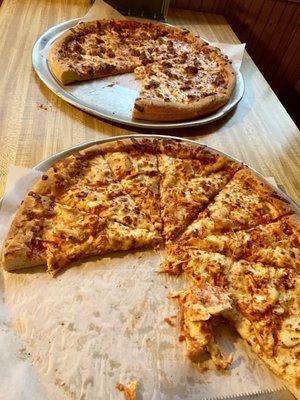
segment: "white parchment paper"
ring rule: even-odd
[[[185,345],[177,340],[180,332],[178,321],[174,318],[176,327],[169,326],[163,319],[178,314],[177,303],[166,298],[169,291],[186,288],[190,284],[182,277],[176,278],[157,273],[162,257],[162,251],[148,251],[116,254],[75,264],[54,279],[47,275],[43,266],[12,273],[3,272],[4,285],[1,289],[0,316],[0,366],[2,372],[5,365],[5,372],[0,374],[0,388],[9,388],[0,394],[0,400],[47,399],[51,400],[68,399],[101,400],[122,399],[123,395],[114,388],[118,382],[127,383],[133,378],[140,382],[138,398],[150,400],[185,399],[198,400],[217,396],[237,394],[282,386],[281,382],[253,355],[246,344],[233,332],[220,328],[221,343],[226,353],[234,352],[234,361],[229,371],[222,373],[211,371],[202,374],[184,355]],[[0,215],[2,240],[16,207],[39,175],[36,171],[15,167],[10,167],[7,187]]]

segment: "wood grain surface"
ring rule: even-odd
[[[90,0],[4,0],[0,10],[0,77],[0,190],[3,194],[7,171],[9,164],[31,167],[52,154],[85,141],[134,132],[145,132],[147,131],[127,129],[89,115],[64,102],[51,92],[39,81],[31,65],[31,50],[38,36],[49,27],[65,20],[84,15],[90,7]],[[249,56],[245,54],[242,70],[245,81],[245,95],[236,109],[223,120],[206,126],[185,130],[174,130],[163,133],[192,138],[226,152],[250,165],[266,176],[274,176],[277,182],[283,185],[290,196],[300,203],[300,136],[297,128]],[[169,18],[170,23],[182,25],[211,41],[238,43],[237,38],[223,17],[217,15],[170,9]]]

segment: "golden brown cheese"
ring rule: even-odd
[[[160,233],[162,229],[162,225],[160,211],[160,179],[158,171],[158,167],[157,158],[155,154],[144,152],[134,148],[132,151],[122,151],[108,152],[105,154],[105,158],[109,165],[114,175],[115,179],[119,180],[125,192],[131,196],[132,198],[156,228],[158,233]],[[125,144],[120,144],[121,149]]]
[[[207,206],[179,238],[166,242],[164,270],[170,273],[186,272],[196,284],[189,290],[177,293],[182,313],[182,328],[189,358],[198,361],[202,353],[208,352],[214,365],[220,369],[226,368],[232,358],[223,356],[214,339],[213,328],[218,322],[218,315],[225,316],[273,371],[294,384],[299,383],[300,369],[299,361],[300,345],[300,281],[299,276],[300,226],[299,219],[288,204],[245,168],[235,174],[240,165],[205,149],[204,145],[197,147],[172,140],[130,139],[113,144],[97,145],[76,153],[53,165],[28,194],[15,216],[4,247],[3,265],[7,270],[47,263],[49,272],[54,275],[63,267],[74,260],[93,255],[100,255],[113,251],[134,249],[145,246],[155,247],[161,240],[159,225],[164,224],[167,231],[181,227],[201,203]],[[211,200],[215,192],[220,192]]]
[[[161,201],[162,217],[164,224],[164,235],[167,240],[174,238],[196,217],[199,212],[210,200],[214,196],[226,185],[234,173],[239,168],[239,164],[229,161],[225,161],[223,157],[215,155],[209,158],[206,155],[206,151],[203,151],[203,155],[198,154],[198,158],[192,159],[179,158],[175,155],[158,154],[158,161],[159,171],[161,175]]]
[[[269,266],[264,264],[244,261],[234,262],[228,275],[229,285],[228,289],[235,303],[237,312],[229,313],[228,318],[232,319],[238,331],[251,345],[254,351],[278,374],[295,384],[299,383],[300,369],[299,355],[300,349],[300,339],[299,335],[300,323],[300,278],[295,270]]]
[[[213,364],[219,369],[225,369],[233,361],[231,356],[227,357],[222,354],[214,339],[211,321],[214,317],[222,313],[231,309],[231,300],[227,293],[221,288],[207,284],[198,284],[190,289],[172,294],[171,297],[178,298],[181,311],[182,338],[186,341],[187,354],[190,359],[195,362],[200,361],[199,357],[206,352],[210,354]]]

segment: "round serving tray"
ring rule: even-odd
[[[116,136],[103,139],[85,142],[65,150],[57,153],[44,160],[36,165],[33,169],[44,172],[49,169],[52,164],[64,158],[77,151],[79,151],[95,144],[98,144],[116,141],[124,139],[137,138],[160,139],[171,139],[179,141],[203,146],[205,144],[192,140],[178,137],[174,136],[162,135],[140,134],[136,134],[134,135],[128,135]],[[286,194],[281,190],[277,187],[271,184],[264,176],[259,173],[254,169],[252,167],[248,166],[253,173],[259,177],[262,181],[276,192],[290,204],[294,209],[296,213],[300,216],[300,206]],[[227,157],[232,160],[246,165],[239,160],[223,152],[217,150],[209,146],[205,145],[209,150],[217,154]]]
[[[42,34],[36,42],[33,48],[32,55],[32,61],[34,69],[44,84],[58,96],[73,105],[89,113],[114,122],[142,128],[163,129],[190,127],[206,124],[217,120],[223,117],[232,110],[243,97],[244,89],[244,83],[242,75],[240,71],[236,71],[236,85],[229,102],[218,110],[210,115],[187,121],[173,122],[159,122],[132,120],[131,113],[135,99],[138,95],[139,82],[134,79],[134,74],[127,74],[115,76],[63,86],[55,79],[51,72],[47,62],[47,51],[52,42],[64,31],[76,25],[81,19],[77,18],[64,22],[53,27]]]

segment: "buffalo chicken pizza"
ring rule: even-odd
[[[81,22],[56,39],[49,49],[48,58],[50,69],[59,82],[65,85],[77,81],[81,81],[134,72],[136,79],[141,80],[141,89],[139,95],[136,99],[132,112],[132,118],[156,121],[171,121],[189,119],[213,112],[228,102],[235,84],[235,74],[228,59],[216,48],[210,46],[201,39],[192,35],[186,30],[162,24],[121,20],[100,20],[89,22]]]
[[[185,274],[190,278],[191,286],[169,296],[179,301],[181,320],[181,340],[186,342],[187,356],[202,368],[227,369],[234,356],[223,354],[215,339],[215,330],[221,322],[228,321],[249,344],[255,353],[278,375],[295,385],[299,385],[300,367],[300,282],[299,278],[300,260],[300,220],[291,205],[263,182],[248,168],[203,146],[169,139],[132,138],[91,146],[57,162],[44,174],[27,195],[18,209],[5,242],[3,253],[3,267],[6,271],[46,264],[49,274],[54,275],[74,261],[93,256],[99,256],[117,251],[165,246],[165,255],[162,267],[164,272],[175,275]]]

